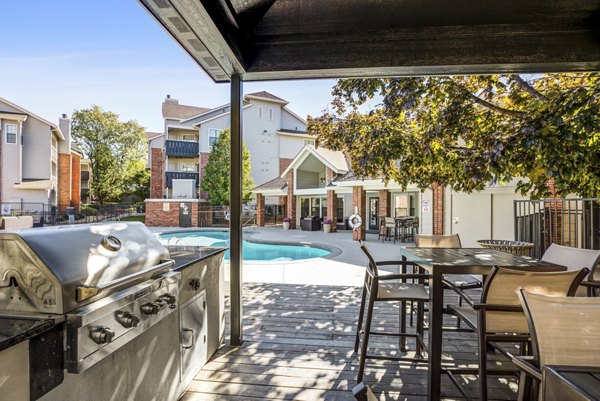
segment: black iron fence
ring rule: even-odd
[[[201,206],[199,210],[199,217],[198,219],[200,227],[229,227],[229,208],[226,206]],[[265,205],[265,225],[268,226],[282,224],[285,214],[284,205],[273,204],[275,205]],[[251,226],[256,225],[256,220],[257,214],[256,205],[246,205],[243,207],[242,222],[243,226]]]
[[[515,240],[534,243],[532,255],[537,258],[541,257],[550,244],[555,243],[567,246],[589,249],[600,249],[600,198],[583,198],[579,199],[555,199],[533,200],[518,200],[514,202],[514,220]]]
[[[92,205],[83,205],[79,210],[73,209],[73,218],[69,218],[70,209],[54,205],[42,203],[22,202],[1,202],[2,216],[32,216],[34,227],[49,226],[65,224],[77,224],[116,221],[129,216],[136,215],[140,215],[144,213],[144,207],[130,204]]]

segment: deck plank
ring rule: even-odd
[[[361,290],[355,287],[246,283],[244,287],[244,343],[235,349],[225,344],[203,368],[179,401],[225,401],[298,400],[353,401],[351,389],[355,384],[358,359],[353,350]],[[427,370],[425,365],[419,365],[408,362],[368,361],[364,379],[380,400],[407,400],[422,401],[426,399]],[[476,366],[477,341],[474,334],[449,332],[444,334],[443,363],[447,366]],[[376,308],[372,330],[398,330],[398,303],[387,303]],[[516,400],[516,380],[511,377],[489,377],[490,400]],[[398,339],[388,337],[371,337],[371,352],[381,354],[398,353]],[[462,400],[460,393],[446,377],[442,379],[442,392],[445,400]],[[477,390],[477,377],[464,376],[463,380],[469,393],[476,398]],[[455,320],[449,316],[445,324],[453,327]]]

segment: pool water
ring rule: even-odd
[[[287,261],[308,259],[327,256],[332,252],[321,248],[305,245],[290,245],[258,243],[243,241],[242,256],[243,260],[248,261]],[[169,245],[210,246],[222,247],[229,246],[229,232],[223,231],[188,231],[186,232],[177,232],[160,234],[159,238],[163,244]],[[225,254],[225,259],[229,261],[229,249]]]

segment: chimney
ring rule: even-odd
[[[59,127],[65,139],[64,141],[59,141],[58,146],[58,152],[62,154],[71,154],[71,140],[72,142],[71,133],[71,120],[67,116],[67,114],[62,114],[62,116],[59,120]]]
[[[178,104],[178,99],[171,98],[170,94],[167,94],[166,96],[165,103],[176,104]]]

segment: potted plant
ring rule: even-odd
[[[330,233],[331,231],[332,220],[325,218],[323,221],[323,231],[326,233]]]
[[[285,217],[284,219],[283,217],[283,228],[284,230],[288,230],[290,227],[290,223],[291,219],[289,217]]]

